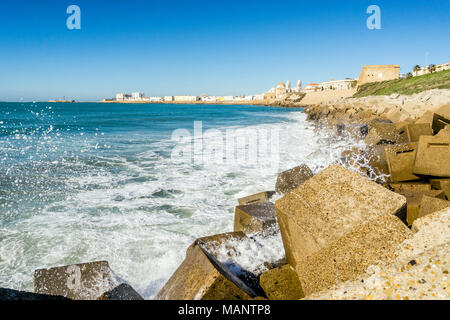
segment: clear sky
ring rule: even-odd
[[[323,1],[210,0],[206,1],[100,0],[60,0],[46,1],[0,0],[0,101],[41,100],[64,97],[79,100],[96,100],[106,97],[113,97],[118,92],[142,91],[148,96],[193,94],[226,95],[254,94],[266,91],[281,81],[301,79],[304,84],[358,76],[363,64],[400,64],[402,73],[408,73],[415,64],[450,62],[450,0],[398,0],[380,1],[370,0]],[[369,30],[366,26],[367,6],[377,4],[381,9],[382,30]],[[81,30],[68,30],[66,26],[67,6],[75,4],[81,8]]]

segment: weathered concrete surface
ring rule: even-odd
[[[279,173],[278,176],[275,189],[277,193],[285,194],[293,190],[303,183],[309,179],[314,176],[314,175],[310,168],[306,165],[300,165],[300,166],[293,168],[283,172]]]
[[[416,155],[417,143],[405,143],[403,144],[399,144],[392,146],[386,146],[384,150],[385,150],[385,155],[388,166],[389,172],[391,176],[390,179],[393,182],[404,182],[408,181],[421,180],[418,176],[414,175],[413,172],[415,160]]]
[[[299,261],[296,268],[304,293],[308,295],[331,287],[337,283],[353,279],[365,273],[366,269],[371,265],[384,263],[392,259],[397,246],[409,236],[412,232],[396,216],[389,214],[378,215],[371,219],[362,223],[336,241],[332,242],[322,249]]]
[[[413,173],[416,174],[426,175],[440,177],[450,177],[450,137],[421,136],[419,140]]]
[[[441,130],[445,128],[443,127],[450,125],[450,104],[446,104],[448,105],[443,106],[437,110],[436,110],[433,118],[433,122],[432,127],[435,132],[439,132]]]
[[[398,192],[399,193],[406,197],[407,201],[407,217],[406,221],[410,227],[419,216],[419,211],[421,202],[424,195],[445,200],[445,195],[444,191],[440,190],[415,191],[411,190],[403,190]]]
[[[379,215],[389,214],[398,216],[402,219],[406,219],[406,198],[387,189],[367,179],[356,173],[337,165],[332,165],[293,191],[277,201],[275,205],[287,259],[290,265],[296,267],[297,263],[325,247],[330,243],[337,240],[361,224]]]
[[[421,200],[419,212],[418,217],[423,217],[432,213],[435,212],[439,211],[448,207],[450,207],[450,201],[448,201],[428,196],[423,196]]]
[[[79,300],[95,300],[103,293],[111,289],[114,285],[111,271],[107,261],[99,261],[95,262],[85,263],[80,264],[36,270],[34,274],[34,293],[63,296],[70,299]]]
[[[446,125],[448,126],[445,126],[445,128],[440,130],[436,135],[436,137],[450,137],[450,125]]]
[[[356,279],[334,286],[330,289],[311,295],[307,299],[343,299],[412,300],[423,300],[450,299],[449,265],[450,259],[450,209],[448,208],[418,219],[413,224],[414,235],[401,243],[396,250],[394,260],[382,266],[372,266],[368,268],[366,273]]]
[[[431,186],[429,183],[425,182],[404,182],[402,183],[390,183],[391,188],[393,188],[395,192],[408,191],[427,191],[431,190]]]
[[[269,201],[271,197],[275,194],[275,191],[267,191],[263,192],[248,196],[241,198],[238,199],[239,206],[240,205],[247,205],[261,202],[265,202]]]
[[[368,146],[372,146],[388,144],[393,144],[403,142],[407,142],[399,134],[394,123],[373,123],[370,127],[368,134],[365,138],[364,141]]]
[[[22,291],[15,290],[6,288],[0,288],[0,301],[4,301],[21,300],[21,301],[28,300],[71,300],[64,297],[60,296],[40,294]]]
[[[102,294],[98,299],[99,300],[144,300],[130,285],[123,283],[113,289]]]
[[[202,248],[206,244],[214,242],[218,245],[230,238],[242,239],[245,238],[245,234],[241,232],[235,232],[206,237],[197,239],[188,249],[185,260],[176,271],[157,295],[156,300],[246,300],[257,296],[254,292],[228,270],[227,267],[218,262],[212,255]],[[247,290],[247,293],[242,290]]]
[[[433,135],[433,131],[429,123],[420,123],[416,124],[409,124],[404,127],[405,133],[407,138],[409,142],[418,142],[420,137],[420,136],[425,135],[431,136]]]
[[[262,202],[248,205],[241,206],[237,206],[235,210],[234,231],[242,231],[249,234],[257,232],[262,232],[263,230],[267,230],[277,223],[276,213],[274,204],[271,202]]]
[[[288,264],[272,269],[263,273],[260,277],[260,284],[267,296],[269,300],[299,300],[305,296],[302,289],[301,284],[297,275],[296,271]]]

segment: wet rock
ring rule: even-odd
[[[130,285],[123,283],[113,289],[102,294],[98,299],[99,300],[144,300]]]
[[[272,202],[262,202],[248,205],[241,206],[237,206],[235,210],[234,231],[242,231],[245,233],[249,233],[262,232],[263,230],[267,230],[277,223],[276,216],[275,207]]]
[[[390,214],[379,215],[354,227],[353,230],[327,245],[322,249],[300,260],[296,268],[304,292],[307,295],[329,288],[338,283],[353,279],[365,273],[366,269],[370,266],[376,264],[382,264],[393,259],[396,247],[407,238],[411,235],[411,231],[396,217]]]
[[[263,192],[248,196],[241,198],[238,199],[239,206],[240,205],[247,205],[261,202],[265,202],[269,201],[271,197],[275,194],[275,191],[267,191]]]
[[[275,205],[283,242],[288,262],[298,271],[297,263],[306,259],[332,242],[339,239],[363,223],[377,216],[387,214],[398,216],[402,219],[406,219],[406,198],[383,187],[354,172],[337,165],[332,165],[277,201]]]
[[[421,136],[419,140],[413,173],[421,175],[426,175],[438,177],[450,177],[450,137]]]
[[[387,163],[386,154],[384,150],[385,145],[377,145],[369,148],[363,152],[363,157],[368,160],[368,165],[373,169],[374,173],[372,176],[368,171],[369,177],[373,178],[376,176],[385,175],[389,175],[389,168]]]
[[[416,155],[417,143],[406,143],[404,144],[399,144],[392,146],[388,146],[384,148],[385,154],[390,176],[390,180],[393,182],[401,182],[419,180],[421,178],[413,174],[415,159]]]
[[[29,292],[21,291],[5,288],[0,288],[0,301],[13,300],[71,300],[61,296],[51,295],[33,293]]]
[[[277,193],[285,194],[293,190],[315,175],[308,166],[303,164],[299,166],[280,173],[279,172],[278,176],[275,189]]]
[[[242,239],[246,237],[243,232],[233,232],[207,237],[197,239],[187,250],[186,257],[184,261],[157,295],[156,300],[247,300],[261,295],[257,293],[228,269],[228,267],[218,261],[211,252],[205,249],[209,244],[215,245],[219,245],[230,239]]]
[[[95,300],[103,293],[113,288],[113,277],[109,265],[107,261],[98,261],[96,262],[85,263],[45,269],[39,269],[34,272],[34,289],[35,293],[63,296],[75,300]]]
[[[302,289],[301,284],[297,275],[296,271],[288,264],[277,268],[275,268],[267,271],[261,274],[259,282],[269,300],[297,300],[301,299],[305,296]]]
[[[428,196],[427,197],[426,195],[422,197],[419,211],[418,218],[420,218],[430,214],[444,209],[450,207],[450,201],[448,201]]]

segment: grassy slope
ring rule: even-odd
[[[437,72],[421,76],[404,79],[400,79],[381,82],[368,83],[361,86],[353,97],[361,97],[373,95],[381,95],[402,94],[408,95],[432,89],[450,89],[450,69],[445,71]]]

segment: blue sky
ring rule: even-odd
[[[363,64],[400,64],[402,73],[410,71],[415,64],[424,65],[426,61],[437,64],[450,61],[450,0],[332,1],[289,1],[244,1],[215,1],[75,0],[31,1],[1,0],[0,5],[0,101],[43,100],[64,97],[79,100],[94,100],[114,96],[116,92],[143,91],[148,96],[183,94],[235,95],[261,93],[281,81],[302,79],[304,83],[358,76]],[[367,6],[377,4],[381,8],[382,30],[370,30],[366,28]],[[76,3],[81,9],[81,30],[66,29],[67,7]]]

